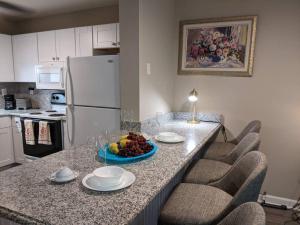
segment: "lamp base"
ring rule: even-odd
[[[199,124],[201,122],[198,120],[188,120],[187,123],[192,124]]]

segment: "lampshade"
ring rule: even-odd
[[[188,99],[190,102],[196,102],[198,99],[197,95],[198,97],[198,93],[197,92],[194,88],[190,93]]]

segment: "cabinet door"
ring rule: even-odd
[[[94,48],[116,48],[117,46],[117,25],[115,22],[114,24],[110,24],[100,25],[93,26],[93,34]]]
[[[38,57],[37,38],[37,34],[35,33],[31,33],[29,34],[15,35],[12,37],[13,45],[13,53],[14,65],[15,77],[15,81],[20,82],[34,82],[36,81],[35,74],[35,67],[38,63]]]
[[[12,138],[12,134],[11,127],[7,128],[4,128],[0,129],[0,142],[1,146],[0,151],[0,167],[8,165],[14,162],[13,145]]]
[[[66,61],[67,56],[74,57],[75,57],[75,29],[73,28],[68,29],[56,30],[56,48],[57,56],[56,60],[59,61],[63,62]]]
[[[55,60],[56,58],[56,50],[55,35],[55,31],[46,31],[44,32],[39,32],[38,35],[38,46],[39,62],[50,62]]]
[[[85,56],[92,56],[93,54],[93,41],[92,30],[92,26],[89,26],[85,27],[81,27],[75,28],[76,40],[76,56],[82,57]]]
[[[12,128],[13,140],[13,145],[15,161],[18,163],[24,163],[25,161],[25,157],[23,147],[22,135],[21,131],[19,131],[18,127],[14,127]]]
[[[0,82],[10,82],[14,81],[13,61],[12,50],[12,43],[11,36],[9,35],[0,34],[0,78]]]

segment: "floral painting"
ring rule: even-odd
[[[181,36],[180,40],[181,44],[179,62],[179,74],[198,74],[237,75],[250,75],[252,74],[255,31],[256,17],[246,17],[242,18],[225,18],[217,20],[207,20],[185,21],[181,22]]]

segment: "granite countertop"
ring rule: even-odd
[[[149,159],[132,164],[120,165],[135,174],[136,180],[134,184],[130,187],[119,191],[107,193],[102,193],[91,191],[83,187],[81,181],[85,175],[92,172],[96,168],[104,165],[95,160],[95,151],[86,146],[82,146],[54,154],[24,165],[0,172],[0,216],[14,221],[20,224],[69,225],[75,224],[86,225],[105,224],[116,225],[129,224],[147,205],[191,159],[213,134],[218,131],[220,125],[216,123],[209,123],[203,122],[196,125],[190,125],[183,121],[170,121],[164,125],[163,130],[174,131],[186,137],[186,142],[177,144],[169,144],[157,143],[159,149],[156,154]],[[50,182],[48,178],[50,174],[63,166],[68,166],[72,169],[80,172],[79,178],[69,183],[59,185]]]

